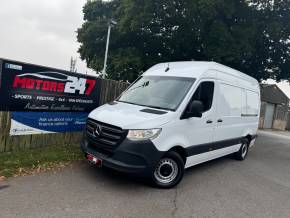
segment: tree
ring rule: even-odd
[[[169,0],[118,0],[106,1],[96,0],[87,2],[83,9],[85,23],[78,30],[78,40],[81,44],[79,51],[82,59],[86,60],[89,67],[98,71],[102,70],[106,40],[108,19],[113,18],[119,22],[112,30],[107,72],[111,79],[132,81],[137,78],[139,73],[159,62],[196,60],[215,61],[240,70],[260,80],[270,78],[278,80],[290,78],[290,55],[289,51],[290,33],[290,1],[277,0],[273,1],[265,0]]]

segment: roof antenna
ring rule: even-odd
[[[166,69],[165,68],[165,72],[168,72],[170,70],[169,63],[168,64],[168,65]]]

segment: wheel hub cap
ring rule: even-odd
[[[172,170],[173,170],[171,165],[167,164],[164,164],[164,165],[160,167],[160,171],[161,175],[165,177],[169,176],[172,172]]]
[[[155,179],[159,182],[164,184],[172,182],[177,176],[178,174],[178,168],[177,164],[174,160],[167,158],[163,158],[165,159],[161,159],[155,169],[154,174]]]

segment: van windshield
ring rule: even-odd
[[[195,80],[194,78],[177,77],[159,76],[143,76],[132,85],[118,100],[119,102],[123,102],[138,105],[150,107],[158,109],[162,109],[175,111],[192,86]]]

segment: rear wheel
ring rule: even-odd
[[[177,185],[181,180],[183,176],[184,172],[184,162],[180,155],[173,151],[169,151],[164,157],[160,159],[155,168],[153,172],[152,179],[154,185],[160,188],[171,188]]]
[[[246,159],[248,153],[249,145],[249,141],[246,137],[244,140],[243,138],[243,141],[239,151],[235,154],[235,158],[238,160],[242,161]]]

